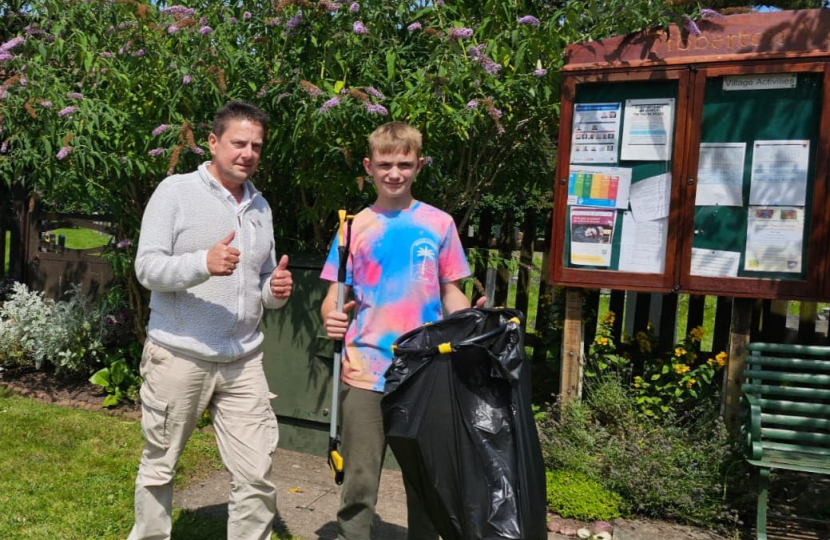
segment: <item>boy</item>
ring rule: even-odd
[[[362,164],[377,188],[377,199],[373,205],[357,214],[353,221],[346,294],[354,296],[339,313],[336,308],[338,255],[336,239],[320,277],[331,282],[321,309],[327,335],[330,339],[346,339],[341,371],[342,453],[345,469],[340,508],[337,515],[339,539],[344,540],[367,540],[370,535],[386,446],[380,405],[385,382],[384,375],[392,360],[392,345],[399,336],[426,323],[440,320],[442,312],[451,313],[471,306],[458,281],[471,274],[454,223],[449,214],[414,199],[411,192],[412,183],[425,162],[421,155],[422,139],[418,130],[402,122],[390,122],[379,127],[368,137],[370,155]],[[407,486],[408,540],[436,540],[437,535],[415,494]],[[346,312],[356,307],[355,317],[350,325]]]

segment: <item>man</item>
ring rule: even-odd
[[[136,271],[139,282],[151,291],[150,318],[141,364],[142,430],[146,441],[135,485],[135,523],[128,540],[170,539],[173,486],[172,482],[178,458],[206,407],[210,411],[221,456],[231,475],[228,538],[234,540],[268,540],[276,510],[275,486],[271,480],[271,456],[278,442],[278,429],[262,365],[262,335],[258,327],[264,308],[281,308],[290,296],[293,284],[286,254],[276,263],[271,209],[250,180],[258,165],[269,120],[265,113],[250,103],[230,101],[217,112],[208,141],[213,158],[191,173],[167,177],[154,192],[144,212],[136,260]]]

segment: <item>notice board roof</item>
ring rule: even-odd
[[[591,42],[569,45],[566,50],[564,71],[623,69],[652,66],[720,62],[753,59],[804,58],[830,56],[830,8],[731,15],[720,19],[707,19],[696,21],[701,31],[700,35],[692,35],[685,29],[672,24],[668,30],[648,31]]]

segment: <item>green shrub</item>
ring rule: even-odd
[[[549,510],[566,518],[572,518],[582,520],[608,520],[621,516],[622,512],[623,498],[618,494],[605,488],[601,484],[578,472],[559,470],[546,472],[547,494],[547,502]]]
[[[24,283],[15,283],[10,294],[0,308],[0,362],[8,366],[34,365],[38,370],[51,363],[57,372],[90,373],[104,362],[108,347],[116,344],[123,333],[120,329],[128,317],[118,303],[109,295],[95,306],[81,292],[79,286],[73,286],[64,299],[57,301],[44,297],[42,292],[30,291]]]
[[[697,401],[696,407],[681,419],[670,415],[657,420],[640,413],[635,395],[620,378],[609,374],[586,382],[583,401],[571,403],[566,407],[553,407],[538,425],[547,470],[562,470],[585,477],[620,495],[624,502],[622,507],[638,516],[674,519],[699,525],[714,526],[728,518],[723,507],[723,484],[726,470],[738,457],[717,414],[717,402],[714,398]]]

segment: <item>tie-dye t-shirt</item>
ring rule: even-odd
[[[341,378],[348,385],[366,390],[383,391],[385,380],[383,376],[393,359],[391,346],[399,336],[426,323],[440,320],[442,316],[440,284],[461,279],[471,274],[452,216],[427,204],[416,201],[408,210],[387,211],[372,207],[365,209],[355,216],[352,228],[346,283],[351,286],[356,305],[353,318],[345,338],[345,352],[342,363]],[[336,283],[339,260],[337,251],[338,241],[336,236],[320,278]]]

